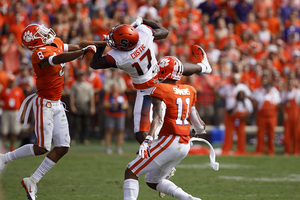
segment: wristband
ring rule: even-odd
[[[49,56],[48,60],[50,65],[52,66],[56,66],[55,65],[53,62],[53,57],[55,56]]]
[[[153,141],[153,137],[149,135],[147,135],[145,139],[145,140],[149,140],[151,143]]]

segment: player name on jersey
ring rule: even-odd
[[[187,89],[182,89],[176,88],[174,87],[173,89],[175,94],[180,95],[190,95],[190,91]]]
[[[142,53],[146,48],[145,44],[142,44],[141,46],[137,48],[134,52],[130,54],[133,59],[134,59]]]

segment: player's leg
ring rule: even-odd
[[[151,121],[152,112],[151,109],[151,100],[150,93],[152,89],[150,88],[151,89],[143,90],[137,90],[136,101],[135,100],[134,111],[134,129],[135,137],[140,144],[143,142],[150,127]]]
[[[55,106],[49,102],[40,97],[36,97],[33,101],[34,101],[33,105],[33,109],[35,118],[35,132],[37,139],[37,144],[33,146],[34,153],[45,153],[51,149],[52,133],[53,133],[54,123],[53,125],[54,118]],[[55,163],[47,157],[46,157],[36,171],[29,177],[24,178],[20,181],[22,185],[26,191],[28,199],[35,200],[37,191],[37,185],[41,178],[53,167]],[[17,148],[14,152],[18,150]]]
[[[159,166],[153,159],[150,163],[146,163],[152,158],[146,159],[144,159],[137,155],[136,159],[131,162],[126,166],[128,167],[125,171],[125,176],[123,188],[124,200],[136,200],[138,196],[139,192],[139,186],[138,177],[146,173],[156,169],[160,167]]]
[[[148,186],[153,189],[166,194],[174,197],[181,200],[198,199],[187,193],[171,181],[166,179],[166,176],[168,176],[171,170],[184,159],[188,152],[190,148],[190,144],[182,144],[177,142],[179,141],[175,141],[170,147],[168,147],[166,154],[170,155],[171,152],[174,151],[173,154],[175,154],[174,158],[162,165],[158,168],[152,171],[148,172],[145,176],[145,180]],[[160,159],[158,155],[158,163],[162,164],[162,158],[164,157],[162,154]],[[177,150],[180,149],[180,151]]]
[[[35,132],[37,139],[37,144],[27,144],[18,148],[12,152],[9,152],[5,154],[0,154],[0,173],[3,168],[4,168],[5,164],[14,160],[17,159],[33,156],[45,154],[46,152],[50,150],[50,148],[47,150],[45,147],[44,130],[40,127],[44,127],[41,125],[43,121],[43,115],[40,113],[43,113],[43,105],[41,104],[41,100],[38,100],[41,98],[36,98],[32,100],[34,101],[33,109],[35,118]],[[45,134],[50,137],[50,141],[51,139],[51,134]],[[51,145],[51,141],[50,142],[50,147]]]

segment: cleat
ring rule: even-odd
[[[27,196],[29,200],[35,200],[37,196],[35,195],[37,192],[37,184],[34,183],[31,179],[32,178],[25,178],[21,180],[21,183],[25,190],[26,190]]]
[[[197,63],[201,63],[205,57],[206,55],[205,56],[205,51],[198,45],[193,45],[193,52],[196,57],[197,61]]]
[[[0,154],[0,174],[3,169],[6,163],[7,163],[5,159],[5,155],[4,154]]]
[[[197,61],[197,65],[201,66],[202,68],[201,73],[204,74],[210,74],[212,72],[212,68],[209,63],[205,52],[199,45],[194,45],[193,48],[194,55],[196,56]]]
[[[171,177],[175,175],[176,170],[175,167],[173,167],[170,173],[169,172],[169,176],[168,174],[165,179],[170,180]],[[159,197],[162,198],[166,195],[165,194],[161,192],[159,192]]]

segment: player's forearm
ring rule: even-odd
[[[68,45],[69,51],[74,51],[79,50],[86,47],[90,45],[96,45],[98,47],[106,47],[106,41],[81,41],[76,44],[70,44]]]
[[[90,62],[90,67],[94,69],[102,69],[109,68],[112,67],[108,65],[106,61],[106,57],[104,55],[103,57],[103,52],[105,48],[106,47],[101,47],[97,48],[97,51],[93,56]]]
[[[59,64],[69,62],[77,58],[82,55],[83,55],[84,51],[80,50],[76,50],[78,51],[68,52],[66,52],[53,57],[53,60],[52,60],[54,64]]]
[[[157,40],[164,39],[168,36],[168,32],[169,33],[167,29],[166,29],[160,24],[153,21],[147,20],[148,19],[143,19],[143,24],[144,24],[152,28],[154,32],[154,39]]]
[[[205,129],[205,124],[201,118],[200,117],[194,105],[191,109],[190,120],[195,129],[198,134],[201,134]]]
[[[183,75],[185,76],[189,76],[194,74],[195,73],[201,73],[202,71],[202,67],[198,65],[190,63],[183,63],[184,68]]]
[[[154,138],[155,138],[155,135],[158,135],[160,131],[163,124],[163,120],[164,121],[161,117],[157,116],[155,116],[152,121],[148,134],[149,135]]]

